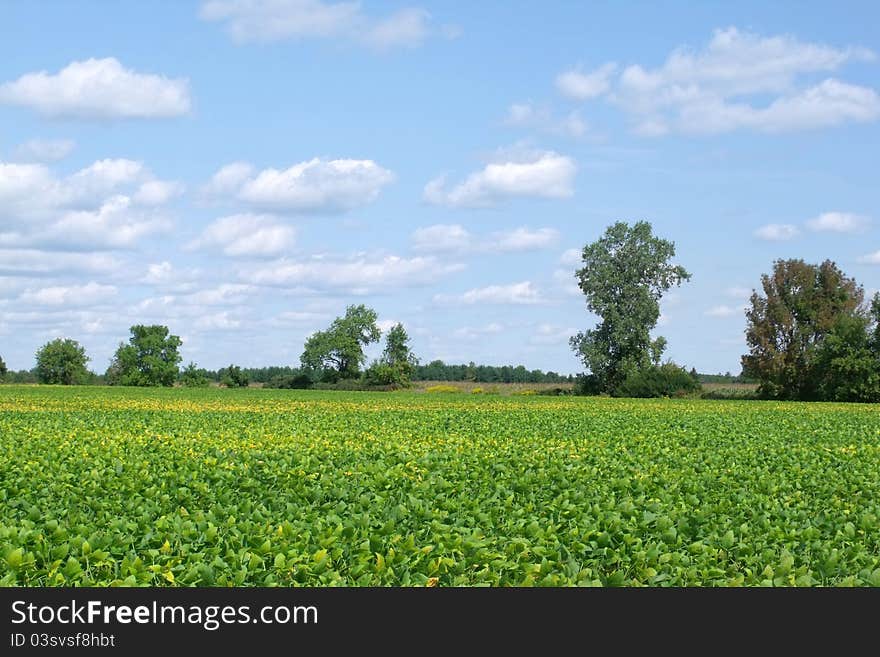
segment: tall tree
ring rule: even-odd
[[[397,323],[386,333],[386,344],[380,359],[372,364],[365,374],[366,379],[369,383],[383,385],[407,385],[410,381],[418,364],[418,360],[411,351],[407,332],[401,323]]]
[[[585,295],[588,309],[602,319],[597,328],[578,333],[570,339],[571,346],[594,377],[599,391],[611,391],[621,384],[629,373],[659,361],[666,343],[662,336],[652,341],[649,333],[656,325],[660,315],[659,300],[666,291],[690,279],[690,274],[681,266],[669,262],[675,255],[674,243],[654,236],[650,222],[640,221],[631,226],[624,222],[618,222],[608,227],[601,239],[582,248],[582,267],[575,272],[579,287]]]
[[[0,359],[0,382],[4,381],[8,370],[6,365],[1,356]]]
[[[131,336],[128,344],[120,343],[113,360],[106,373],[107,382],[112,385],[147,386],[172,386],[177,378],[179,364],[182,358],[178,350],[182,343],[178,336],[170,334],[168,327],[160,325],[135,325],[130,328]]]
[[[328,329],[314,333],[306,342],[301,359],[302,366],[307,369],[321,371],[324,378],[333,380],[355,378],[359,375],[360,369],[366,359],[363,349],[366,345],[378,341],[381,333],[376,323],[377,315],[374,310],[361,304],[348,306],[344,317],[337,317]]]
[[[748,323],[745,337],[750,352],[742,357],[743,374],[760,380],[759,393],[766,397],[785,399],[815,399],[820,397],[819,383],[812,370],[816,348],[843,318],[864,317],[863,301],[864,292],[854,279],[849,278],[829,259],[818,265],[809,264],[799,259],[775,260],[772,273],[761,277],[763,293],[753,292],[746,315]],[[852,335],[850,326],[845,332]]]
[[[36,372],[39,382],[49,384],[73,385],[86,383],[89,377],[89,373],[85,366],[89,360],[84,349],[76,340],[64,338],[58,338],[47,343],[36,352]]]

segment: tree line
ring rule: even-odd
[[[424,365],[413,354],[405,328],[399,323],[387,331],[382,355],[367,366],[365,347],[382,339],[376,311],[362,304],[351,305],[324,330],[313,333],[305,343],[298,367],[242,368],[234,364],[213,372],[191,363],[180,370],[180,338],[161,325],[133,325],[128,343],[120,343],[106,372],[101,377],[88,371],[85,351],[77,341],[63,337],[47,343],[36,353],[36,367],[30,372],[9,373],[0,357],[0,379],[25,383],[30,376],[43,383],[73,384],[90,383],[142,386],[204,386],[215,380],[231,387],[243,387],[254,381],[270,387],[295,388],[360,385],[376,388],[404,387],[414,380],[469,381],[488,383],[564,383],[573,377],[517,366],[455,365],[436,360]],[[760,288],[753,291],[745,315],[748,352],[741,357],[741,375],[714,375],[715,380],[757,381],[757,394],[766,399],[880,402],[880,292],[867,301],[863,287],[830,260],[814,265],[799,259],[775,260],[771,273],[761,276]],[[712,378],[662,358],[668,343],[663,336],[651,337],[660,316],[660,300],[667,291],[690,280],[691,274],[675,261],[675,243],[653,235],[651,224],[642,220],[632,225],[620,221],[610,226],[598,240],[583,247],[580,266],[574,273],[589,310],[601,319],[596,326],[571,337],[570,346],[586,368],[574,381],[578,393],[638,397],[690,395]]]

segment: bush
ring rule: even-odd
[[[304,373],[290,375],[281,375],[273,377],[266,382],[264,388],[287,389],[309,389],[313,387],[313,382],[310,376]]]
[[[204,369],[198,368],[195,363],[191,362],[184,368],[181,374],[181,382],[184,387],[193,388],[209,387],[209,382]]]
[[[406,368],[398,364],[392,364],[380,361],[376,361],[365,371],[363,379],[365,384],[372,386],[393,386],[398,387],[409,385],[409,377],[407,373]]]
[[[680,397],[701,391],[701,386],[698,380],[683,368],[670,362],[659,366],[653,366],[630,373],[618,387],[612,391],[612,396],[617,397],[649,398],[662,397]]]
[[[583,374],[578,374],[575,379],[574,394],[578,395],[593,396],[599,395],[602,391],[601,384],[597,376],[591,374],[587,375]]]
[[[483,394],[484,392],[483,388],[479,387],[476,387],[470,390],[471,394]]]
[[[239,366],[231,365],[227,368],[223,369],[219,372],[220,376],[220,382],[228,388],[237,388],[248,387],[249,383],[249,377],[247,373],[242,370]]]

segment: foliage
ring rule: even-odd
[[[197,367],[194,362],[190,362],[181,373],[181,382],[184,387],[195,388],[206,387],[209,385],[209,381],[206,370]]]
[[[390,328],[386,336],[386,344],[380,361],[370,368],[373,372],[368,372],[367,377],[380,384],[407,385],[410,381],[418,362],[409,345],[409,337],[402,323],[398,323]]]
[[[673,363],[669,362],[661,365],[652,365],[640,370],[630,373],[624,381],[611,392],[612,396],[618,397],[649,398],[683,396],[699,392],[701,387],[700,383],[696,377],[683,368]]]
[[[665,586],[880,585],[880,462],[877,458],[880,413],[866,405],[543,397],[248,391],[208,389],[57,388],[5,386],[0,407],[0,585],[49,586],[316,586],[629,585]]]
[[[221,369],[219,373],[220,377],[220,382],[228,388],[241,388],[248,387],[250,382],[248,374],[243,371],[241,367],[232,364],[225,368]]]
[[[819,399],[833,401],[874,402],[880,401],[880,353],[873,347],[867,318],[843,315],[816,349],[813,361],[812,371]]]
[[[501,366],[477,365],[472,362],[468,364],[447,364],[440,360],[435,360],[423,365],[417,365],[414,370],[413,381],[473,381],[481,383],[558,383],[571,382],[573,377],[558,374],[552,371],[544,372],[540,370],[529,370],[522,365],[516,366]]]
[[[307,339],[301,358],[302,368],[320,372],[322,380],[332,382],[341,379],[357,378],[361,367],[366,359],[363,349],[366,345],[379,340],[381,333],[376,323],[377,315],[375,311],[362,305],[347,307],[345,316],[336,318],[327,330],[314,333]]]
[[[313,382],[310,376],[303,372],[288,374],[276,375],[264,384],[265,388],[288,389],[307,389],[313,387]]]
[[[813,367],[817,347],[842,318],[862,316],[863,289],[852,278],[847,278],[833,262],[827,260],[819,265],[808,264],[801,260],[775,260],[772,274],[761,276],[763,294],[753,292],[746,315],[748,322],[746,337],[749,353],[742,357],[743,374],[760,380],[759,393],[764,397],[807,400],[821,399],[821,394]]]
[[[120,343],[113,360],[106,374],[107,383],[111,385],[136,386],[172,386],[178,375],[178,366],[181,360],[178,350],[182,343],[178,336],[170,334],[168,327],[159,325],[135,325],[130,328],[131,336],[128,344]]]
[[[5,381],[6,375],[8,371],[6,364],[0,356],[0,382]]]
[[[58,338],[49,342],[39,349],[36,354],[36,374],[40,383],[49,384],[73,385],[88,383],[89,375],[86,365],[89,360],[84,348],[74,339]]]
[[[570,344],[591,374],[596,375],[600,391],[609,392],[620,386],[629,373],[659,363],[667,342],[661,336],[652,341],[650,335],[660,316],[659,300],[666,291],[690,279],[690,275],[682,266],[669,263],[675,254],[674,243],[654,236],[650,223],[642,221],[631,226],[621,221],[609,227],[600,239],[584,247],[582,254],[583,267],[575,271],[579,286],[586,297],[587,308],[602,319],[597,328],[578,333],[570,339]]]

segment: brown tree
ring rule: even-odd
[[[798,259],[775,261],[772,274],[762,276],[763,295],[753,291],[746,314],[748,321],[746,336],[749,353],[742,357],[743,374],[760,380],[759,392],[762,396],[784,399],[816,399],[819,393],[811,367],[816,348],[842,317],[859,317],[863,315],[864,290],[854,279],[848,278],[830,259],[816,266]]]

